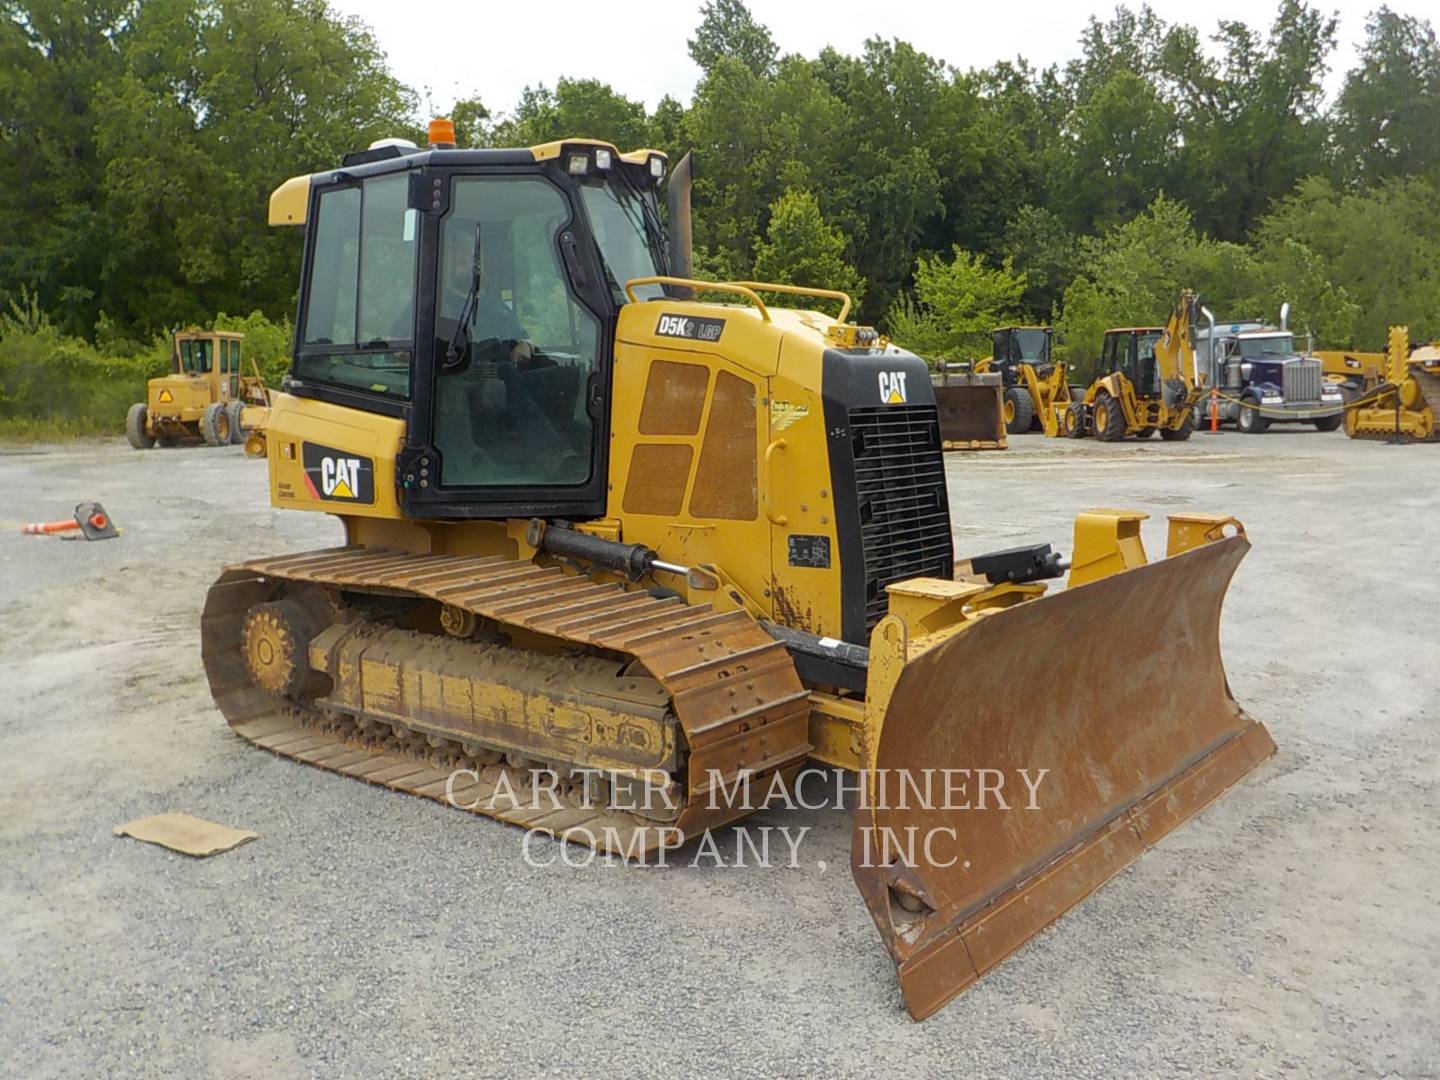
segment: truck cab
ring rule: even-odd
[[[1319,431],[1334,431],[1343,421],[1344,396],[1340,388],[1324,380],[1321,359],[1297,351],[1293,333],[1283,325],[1276,327],[1261,322],[1213,323],[1196,331],[1195,353],[1196,379],[1208,392],[1198,405],[1197,424],[1207,422],[1211,405],[1209,389],[1219,390],[1215,404],[1220,422],[1232,422],[1244,433],[1260,433],[1273,423],[1312,423]]]

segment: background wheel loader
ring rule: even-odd
[[[1066,565],[1047,543],[956,561],[936,404],[926,363],[844,318],[768,306],[752,285],[688,279],[689,158],[672,172],[668,239],[658,213],[664,156],[576,138],[521,150],[455,150],[449,122],[434,121],[426,150],[389,143],[347,156],[341,169],[288,180],[270,199],[271,222],[306,227],[295,350],[287,392],[274,395],[264,438],[273,506],[336,515],[345,541],[331,549],[259,558],[225,569],[208,593],[202,619],[203,664],[218,707],[237,734],[276,754],[640,860],[745,815],[810,761],[864,772],[854,819],[851,871],[894,961],[910,1012],[926,1017],[1266,757],[1274,745],[1229,695],[1219,653],[1218,618],[1229,579],[1249,545],[1233,518],[1172,518],[1168,559],[1146,563],[1137,513],[1098,510],[1077,517],[1068,590],[1043,595]],[[979,770],[981,809],[959,806],[965,781],[918,803],[894,793],[939,771]],[[1034,809],[1001,810],[985,791],[1021,770],[1037,783]],[[500,791],[557,795],[517,802]],[[1074,642],[1107,641],[1103,655]]]
[[[1166,441],[1188,440],[1194,429],[1194,410],[1202,395],[1202,387],[1195,381],[1193,334],[1199,298],[1187,289],[1180,294],[1167,326],[1107,330],[1101,356],[1093,378],[1083,395],[1071,403],[1062,421],[1063,434],[1076,438],[1090,433],[1102,441],[1117,441],[1130,437],[1146,439],[1158,430]]]
[[[1440,442],[1440,343],[1410,351],[1408,327],[1398,326],[1389,330],[1383,381],[1345,409],[1345,430],[1351,438],[1387,440],[1399,442]]]
[[[1017,434],[1038,430],[1052,436],[1059,434],[1073,395],[1067,381],[1066,365],[1053,361],[1053,329],[1048,326],[1011,326],[992,330],[992,355],[976,364],[977,371],[999,373],[1003,379],[1004,421],[1007,432]]]
[[[260,422],[269,396],[257,366],[251,361],[251,374],[242,374],[243,333],[193,330],[175,332],[172,343],[172,373],[147,382],[147,401],[131,405],[126,418],[126,437],[134,449],[148,449],[156,445],[171,447],[183,440],[204,441],[208,446],[244,442],[244,432]],[[249,406],[251,415],[243,415]]]

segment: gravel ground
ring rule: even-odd
[[[319,515],[271,512],[261,467],[233,449],[132,452],[119,441],[0,451],[0,685],[0,1063],[10,1075],[402,1076],[580,1074],[874,1075],[1196,1074],[1422,1076],[1440,1075],[1440,917],[1440,631],[1440,510],[1434,449],[1350,442],[1340,435],[1279,431],[1117,447],[1021,436],[1006,453],[949,456],[957,550],[964,554],[1045,538],[1068,550],[1070,514],[1086,506],[1131,506],[1150,512],[1149,547],[1162,551],[1165,512],[1219,510],[1241,516],[1255,545],[1231,588],[1222,634],[1233,693],[1276,737],[1278,756],[929,1022],[915,1025],[902,1010],[891,965],[848,876],[848,815],[837,809],[772,813],[773,823],[809,827],[798,868],[528,867],[516,830],[282,760],[243,745],[211,706],[199,659],[198,616],[204,591],[224,561],[337,543],[337,526]],[[201,861],[110,835],[117,822],[177,810],[260,832],[262,840]],[[91,544],[15,536],[8,522],[61,516],[80,499],[101,499],[125,531],[119,541]]]

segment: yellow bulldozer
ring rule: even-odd
[[[1345,430],[1350,437],[1401,442],[1440,442],[1440,342],[1411,351],[1407,326],[1394,326],[1389,330],[1382,381],[1345,409]]]
[[[132,404],[126,418],[126,436],[134,449],[175,446],[182,441],[200,441],[213,446],[245,442],[244,432],[261,421],[269,395],[257,366],[251,361],[249,375],[243,371],[243,333],[191,329],[177,332],[172,337],[172,373],[148,381],[146,401]]]
[[[1165,441],[1188,440],[1194,429],[1194,410],[1204,390],[1195,378],[1193,335],[1198,302],[1195,292],[1181,291],[1166,327],[1137,327],[1106,330],[1100,359],[1087,390],[1070,403],[1063,415],[1060,434],[1078,438],[1091,433],[1100,441],[1118,441],[1130,437],[1147,439],[1158,430]]]
[[[203,661],[216,704],[234,731],[257,746],[306,763],[642,862],[783,797],[807,761],[854,772],[852,875],[894,961],[910,1013],[928,1016],[1272,753],[1269,735],[1230,696],[1221,662],[1217,627],[1227,583],[1250,545],[1234,519],[1191,515],[1171,518],[1166,558],[1147,563],[1136,512],[1100,509],[1077,517],[1066,590],[1045,595],[1067,564],[1045,543],[956,560],[936,404],[926,363],[845,318],[766,304],[759,292],[833,297],[797,287],[695,281],[689,267],[689,161],[579,138],[519,149],[457,150],[449,123],[436,121],[425,149],[390,141],[347,156],[338,169],[292,178],[271,195],[270,221],[306,229],[295,350],[286,391],[274,395],[264,438],[273,506],[334,515],[344,535],[329,549],[260,557],[226,568],[208,592],[202,619]],[[668,230],[659,189],[668,172]]]

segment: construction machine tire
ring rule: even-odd
[[[200,432],[205,443],[211,446],[225,446],[231,443],[231,428],[230,415],[224,402],[212,402],[203,410],[200,421]]]
[[[1148,440],[1155,434],[1157,427],[1153,425],[1141,429],[1133,436],[1138,440]]]
[[[1185,441],[1190,438],[1194,430],[1194,420],[1192,415],[1188,412],[1178,428],[1160,428],[1161,437],[1165,441]]]
[[[1236,426],[1239,431],[1246,434],[1262,434],[1268,429],[1270,422],[1260,411],[1259,405],[1247,398],[1242,401],[1236,421]]]
[[[1075,400],[1066,410],[1062,419],[1062,430],[1064,435],[1069,438],[1078,439],[1085,437],[1085,407],[1081,401]]]
[[[852,824],[851,872],[895,964],[904,1001],[916,1020],[931,1015],[1271,755],[1276,747],[1263,726],[1246,715],[1229,691],[1219,648],[1221,610],[1230,579],[1250,544],[1236,534],[1163,559],[994,612],[947,636],[929,635],[893,613],[877,624],[871,639],[867,709],[882,709],[860,762],[867,787]],[[1106,641],[1104,655],[1073,646],[1083,640]],[[980,765],[993,778],[986,798]]]
[[[1006,431],[1010,434],[1028,433],[1031,429],[1034,421],[1033,402],[1028,391],[1020,387],[1009,387],[1004,392],[1004,414]]]
[[[227,405],[226,409],[230,430],[230,444],[243,444],[246,440],[246,433],[241,422],[241,417],[244,407],[244,402],[240,400],[233,400]]]
[[[155,445],[156,438],[147,431],[148,409],[146,403],[135,403],[128,410],[126,420],[126,433],[127,439],[132,447],[138,450],[143,450],[151,448]]]
[[[1343,423],[1344,419],[1343,413],[1331,416],[1319,418],[1313,421],[1316,430],[1322,432],[1329,432],[1337,430]]]
[[[1126,435],[1126,424],[1123,412],[1117,400],[1107,392],[1101,391],[1097,395],[1091,411],[1092,427],[1096,438],[1101,441],[1114,442],[1123,440]]]

